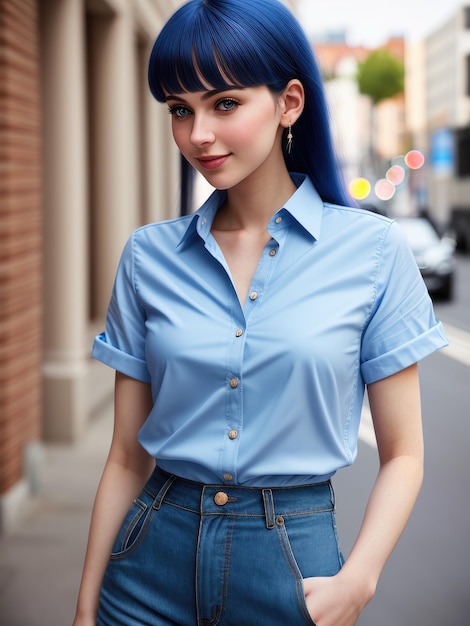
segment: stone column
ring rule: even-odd
[[[137,111],[138,91],[136,50],[137,46],[133,30],[133,18],[130,4],[124,3],[119,12],[109,16],[91,15],[89,27],[89,53],[91,137],[91,228],[93,249],[91,274],[93,307],[93,317],[102,319],[106,311],[119,257],[125,242],[134,228],[140,225],[140,201],[138,188],[139,182],[140,159]]]
[[[43,390],[44,394],[43,417],[44,435],[47,440],[72,441],[82,432],[87,417],[86,380],[88,354],[85,348],[88,342],[86,336],[88,312],[87,273],[88,188],[86,159],[87,147],[84,6],[82,0],[47,0],[41,7],[42,74],[41,79],[44,110],[44,167],[45,177],[44,192],[44,266],[45,290]]]

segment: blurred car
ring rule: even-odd
[[[424,217],[400,217],[396,220],[405,233],[421,273],[430,295],[447,300],[452,300],[455,269],[455,241],[448,236],[441,237],[428,219]]]

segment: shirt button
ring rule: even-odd
[[[237,378],[232,378],[230,381],[230,387],[234,389],[238,387],[239,382]]]
[[[236,439],[238,436],[238,431],[236,430],[232,430],[228,432],[228,437],[232,440]]]
[[[233,476],[229,473],[225,473],[224,475],[224,479],[228,481],[232,481],[233,480]]]
[[[283,220],[283,218],[279,216],[275,219],[276,224],[277,223],[278,224],[282,222]]]
[[[242,329],[238,329],[235,334],[236,334],[236,337],[241,337],[243,335],[243,331]]]
[[[217,506],[224,506],[228,501],[228,495],[224,492],[217,492],[214,496],[214,501]]]
[[[271,249],[269,253],[271,257],[274,257],[276,254],[277,253],[275,249]]]
[[[250,295],[250,299],[253,301],[257,299],[258,297],[258,293],[255,291],[253,291]]]

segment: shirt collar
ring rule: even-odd
[[[309,177],[305,174],[291,173],[290,175],[297,188],[293,194],[276,214],[284,211],[291,215],[299,225],[313,237],[318,240],[320,235],[323,207],[323,202],[320,197]],[[193,215],[188,226],[179,243],[180,247],[197,233],[205,242],[211,230],[213,220],[217,211],[226,199],[228,193],[224,190],[215,190],[198,210]]]
[[[215,215],[220,207],[225,202],[227,195],[226,190],[215,190],[197,211],[193,214],[189,224],[180,241],[178,246],[182,246],[197,234],[205,241],[206,241],[211,229]]]
[[[323,208],[324,204],[309,177],[305,174],[291,173],[291,177],[297,188],[293,195],[287,201],[284,205],[283,210],[287,212],[314,238],[318,240],[320,236]]]

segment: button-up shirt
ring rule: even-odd
[[[357,451],[358,433],[365,385],[394,374],[447,344],[440,322],[435,319],[432,304],[404,235],[393,220],[364,210],[323,203],[308,177],[292,174],[297,190],[281,209],[275,210],[267,228],[271,238],[261,255],[245,303],[239,302],[227,263],[210,229],[215,215],[227,196],[218,190],[192,215],[144,226],[133,233],[123,250],[107,315],[106,330],[94,340],[93,356],[130,377],[151,383],[154,405],[139,434],[139,441],[164,470],[189,479],[210,483],[275,486],[322,481],[353,462]]]

